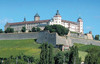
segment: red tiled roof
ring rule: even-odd
[[[8,23],[8,25],[19,25],[28,24],[41,23],[45,22],[49,22],[51,20],[41,20],[37,21],[32,21],[20,22],[12,23]],[[72,24],[76,24],[78,23],[70,21],[64,20],[61,21],[63,22],[72,23]]]
[[[53,16],[56,17],[62,17],[59,15],[55,15],[57,16]]]
[[[8,23],[8,25],[18,25],[27,24],[31,24],[34,23],[32,24],[37,23],[41,23],[51,21],[49,20],[40,20],[38,21],[30,21],[22,22],[12,23]]]
[[[61,21],[64,22],[75,24],[77,25],[77,23],[75,22],[64,20]]]

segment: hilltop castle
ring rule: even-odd
[[[58,24],[63,26],[67,28],[69,28],[70,31],[74,32],[83,33],[83,22],[81,18],[79,18],[78,17],[77,22],[68,21],[66,20],[62,20],[62,18],[58,10],[57,11],[55,15],[52,19],[46,20],[40,20],[40,18],[39,14],[36,14],[34,17],[34,21],[26,21],[26,19],[25,17],[23,22],[11,23],[7,23],[5,26],[5,31],[8,27],[13,28],[14,28],[14,31],[19,32],[21,32],[22,27],[24,27],[25,25],[27,33],[29,31],[34,27],[40,27],[42,31],[46,25],[51,25]]]

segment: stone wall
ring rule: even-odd
[[[75,33],[70,33],[70,37],[81,38],[85,39],[89,39],[93,40],[92,34],[88,34],[87,32],[87,34]]]
[[[89,44],[100,46],[100,41],[93,40],[83,39],[79,38],[75,38],[71,37],[72,44],[73,43],[78,43],[88,45],[86,44],[90,45]]]
[[[38,36],[38,32],[34,32],[32,33],[12,33],[0,34],[0,40],[10,40],[23,39],[37,39]]]

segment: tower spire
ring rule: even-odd
[[[24,21],[25,23],[26,19],[24,16]]]
[[[58,9],[56,15],[60,15],[59,12],[59,11]]]

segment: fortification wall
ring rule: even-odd
[[[42,31],[44,32],[39,32],[39,37],[38,35],[37,42],[40,43],[47,43],[45,42],[52,43],[55,47],[56,43],[56,33],[50,33],[47,31]]]
[[[0,40],[10,40],[23,39],[37,39],[38,35],[39,37],[38,32],[34,32],[32,33],[12,33],[0,34]]]
[[[93,40],[83,39],[79,38],[75,38],[71,37],[71,39],[72,43],[76,43],[85,44],[85,45],[90,44],[100,46],[100,41]]]

